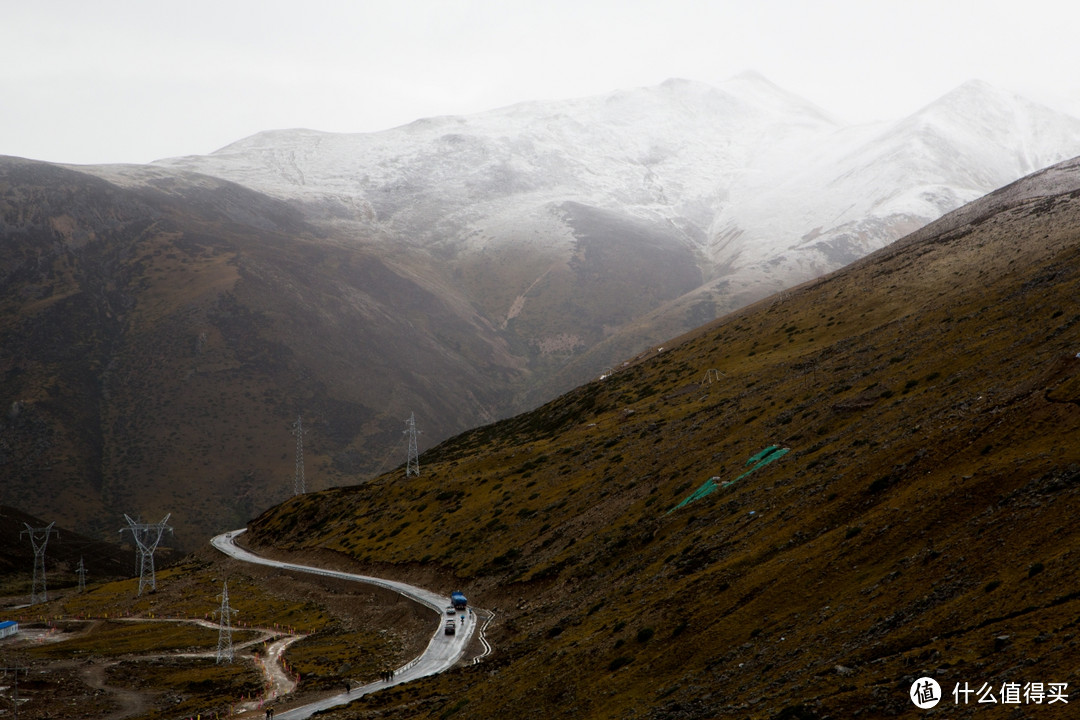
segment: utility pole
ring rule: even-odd
[[[46,547],[50,534],[55,533],[59,539],[58,532],[52,530],[55,521],[44,528],[34,528],[24,522],[26,529],[20,533],[20,538],[24,535],[29,535],[35,555],[31,599],[30,605],[47,602],[46,582],[44,556]]]
[[[85,585],[86,571],[82,557],[81,556],[76,571],[78,578],[78,591],[80,594],[85,592]]]
[[[296,461],[294,479],[294,495],[302,494],[306,493],[306,485],[304,472],[303,449],[303,437],[304,431],[302,427],[302,419],[299,415],[293,427],[293,434],[296,435]]]
[[[18,708],[19,704],[18,695],[18,675],[21,671],[25,676],[28,671],[28,668],[16,664],[15,666],[9,667],[4,667],[0,668],[3,672],[5,677],[9,671],[14,673],[13,691],[14,705],[14,720],[18,720]]]
[[[406,422],[406,428],[404,434],[408,435],[408,451],[406,473],[406,477],[419,476],[420,472],[418,459],[417,440],[417,436],[418,432],[416,428],[414,413],[410,413],[410,417]]]
[[[153,555],[165,530],[172,532],[172,528],[166,524],[172,513],[168,513],[159,523],[138,523],[125,514],[129,527],[120,529],[121,533],[127,530],[131,531],[139,552],[140,577],[138,595],[142,594],[144,587],[149,586],[151,591],[156,591],[156,578]]]
[[[216,661],[216,665],[225,662],[231,663],[234,658],[231,630],[231,616],[238,611],[229,606],[227,583],[225,580],[222,593],[220,596],[222,601],[219,613],[219,634]]]

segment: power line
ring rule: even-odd
[[[28,668],[16,664],[15,666],[9,667],[0,667],[3,672],[5,677],[9,671],[14,673],[13,691],[14,713],[14,720],[18,720],[18,708],[19,704],[18,693],[18,675],[21,671],[25,676],[28,672]]]
[[[44,556],[46,547],[50,534],[55,533],[59,539],[59,533],[53,530],[54,522],[43,528],[34,528],[24,522],[26,529],[20,533],[20,538],[24,535],[29,535],[35,555],[31,599],[30,605],[47,602],[47,597]]]
[[[166,524],[172,513],[168,513],[159,523],[138,523],[125,514],[129,527],[120,529],[121,533],[127,530],[131,531],[137,546],[139,554],[140,573],[138,595],[142,594],[144,587],[149,586],[151,591],[156,591],[156,578],[153,555],[165,530],[172,532],[172,528]]]
[[[419,476],[420,472],[418,459],[417,440],[417,436],[418,432],[416,428],[414,413],[410,413],[410,417],[406,422],[406,429],[404,432],[408,437],[408,442],[409,440],[406,473],[406,477]]]
[[[234,658],[234,652],[232,640],[231,615],[239,612],[229,606],[227,580],[223,586],[223,591],[221,595],[221,607],[219,611],[219,634],[216,661],[216,665],[225,662],[231,663]]]
[[[404,439],[405,438],[399,438],[397,442],[388,450],[379,467],[371,476],[373,478],[379,476],[382,472],[391,456],[396,453]]]
[[[76,569],[76,572],[78,576],[78,592],[81,593],[85,592],[86,570],[84,564],[83,557],[80,557],[79,563]]]
[[[296,461],[294,479],[294,495],[302,494],[306,493],[306,484],[304,471],[303,450],[303,439],[304,431],[302,425],[302,419],[299,415],[293,426],[293,434],[296,435]]]
[[[726,374],[714,369],[708,369],[700,384],[702,386],[707,386],[712,384],[715,382],[720,382],[720,377],[726,377]]]

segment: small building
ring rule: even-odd
[[[17,634],[18,630],[18,623],[14,621],[0,621],[0,639],[2,639]]]

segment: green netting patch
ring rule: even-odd
[[[756,470],[771,463],[787,454],[791,449],[775,445],[771,445],[749,458],[745,464],[751,467],[733,480],[719,483],[720,478],[715,476],[710,478],[692,493],[668,511],[669,514],[690,503],[703,498],[718,490],[731,486]]]

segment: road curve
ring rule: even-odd
[[[362,575],[307,566],[264,558],[236,545],[234,539],[247,530],[241,529],[217,535],[210,541],[214,547],[237,560],[265,565],[277,568],[370,584],[389,589],[432,609],[439,615],[438,623],[425,651],[419,656],[395,671],[393,680],[389,682],[379,681],[299,707],[275,714],[276,720],[300,720],[320,711],[348,703],[369,692],[439,673],[453,666],[463,654],[476,628],[477,616],[472,613],[467,615],[462,626],[460,615],[457,634],[446,636],[443,630],[443,611],[451,603],[450,598],[405,583]]]

